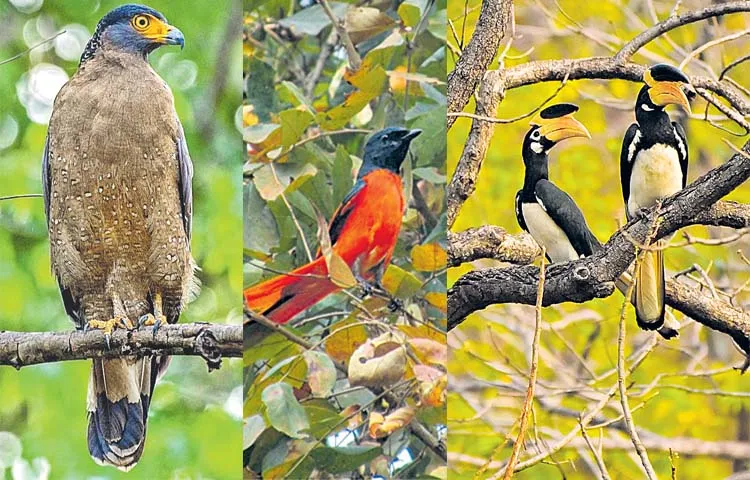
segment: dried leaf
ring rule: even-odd
[[[431,305],[435,307],[444,312],[447,312],[447,297],[446,293],[440,292],[429,292],[424,295],[425,300]]]
[[[390,17],[384,14],[376,8],[368,7],[351,7],[346,11],[345,22],[345,28],[351,39],[354,44],[360,43],[385,31],[395,25],[395,21]]]
[[[411,422],[416,413],[415,407],[407,406],[398,409],[384,417],[377,412],[371,413],[368,429],[369,434],[374,438],[381,438],[391,434],[397,430],[403,428]]]
[[[428,406],[435,407],[445,404],[447,396],[447,374],[442,370],[430,366],[422,365],[415,365],[414,370],[415,377],[419,383],[420,404]]]
[[[413,338],[408,340],[409,345],[414,349],[419,360],[426,364],[435,364],[445,366],[447,363],[447,345],[443,343],[439,343],[432,340],[421,338]]]
[[[396,341],[392,333],[386,333],[374,339],[369,340],[358,348],[353,354],[348,365],[348,376],[351,386],[386,387],[392,385],[402,379],[406,371],[406,350],[402,342]]]

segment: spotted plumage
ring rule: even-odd
[[[162,44],[183,45],[182,32],[166,23],[164,16],[152,9],[137,5],[124,5],[103,16],[82,55],[78,71],[58,93],[49,126],[42,167],[43,187],[50,240],[52,270],[58,281],[65,310],[78,327],[104,328],[107,333],[117,326],[133,327],[141,320],[176,322],[184,305],[196,289],[190,247],[192,208],[192,164],[170,90],[148,63],[147,54]],[[144,448],[148,409],[156,380],[168,365],[168,357],[126,357],[93,361],[87,405],[89,415],[88,448],[95,461],[128,470],[139,460]]]

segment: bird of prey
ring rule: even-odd
[[[365,147],[363,162],[354,185],[334,214],[329,225],[331,248],[349,267],[358,279],[365,281],[378,280],[390,262],[398,238],[405,206],[400,168],[407,154],[411,141],[422,131],[390,127],[374,134],[368,141]],[[247,307],[277,323],[283,324],[329,295],[341,289],[329,276],[325,256],[320,252],[315,260],[287,274],[283,274],[244,290],[244,296]]]
[[[600,250],[602,245],[589,228],[581,210],[572,198],[548,179],[548,161],[547,152],[561,139],[575,137],[589,137],[588,130],[571,116],[579,109],[575,104],[557,104],[544,109],[531,122],[532,126],[524,139],[522,154],[526,170],[523,188],[516,195],[516,215],[520,226],[530,234],[540,246],[544,246],[548,257],[552,262],[559,263],[571,261],[588,256]],[[677,321],[670,314],[668,324],[659,329],[659,333],[666,339],[672,338],[678,334]],[[626,271],[614,283],[625,296],[629,290],[631,275]]]
[[[128,4],[112,10],[100,20],[81,57],[78,70],[56,96],[47,136],[42,165],[43,193],[49,233],[52,270],[57,279],[66,312],[79,328],[103,329],[107,336],[115,328],[177,321],[183,307],[197,288],[190,248],[192,205],[192,164],[170,90],[148,63],[148,54],[163,45],[185,45],[182,31],[168,24],[163,14],[142,5]],[[129,357],[94,359],[87,395],[89,453],[96,462],[129,471],[141,457],[144,447],[148,409],[156,380],[168,365],[168,357]]]
[[[622,146],[620,161],[621,185],[628,220],[639,216],[642,210],[651,207],[661,200],[684,188],[686,184],[688,164],[688,150],[685,132],[681,125],[671,121],[665,110],[666,106],[672,104],[681,106],[690,114],[689,100],[682,87],[690,81],[681,71],[669,65],[659,64],[647,70],[644,75],[645,84],[639,92],[635,106],[636,122],[628,128]],[[655,330],[663,327],[665,314],[664,295],[665,288],[663,250],[666,240],[660,240],[654,244],[657,249],[644,251],[634,289],[636,317],[639,326],[644,329]]]

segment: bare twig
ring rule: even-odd
[[[540,264],[540,275],[537,293],[537,297],[534,334],[532,344],[532,349],[528,385],[526,396],[522,409],[519,421],[519,431],[506,467],[503,476],[503,480],[510,480],[513,475],[515,465],[517,461],[524,442],[524,437],[528,422],[528,416],[532,409],[534,398],[534,393],[538,368],[540,335],[542,318],[542,301],[544,293],[545,263],[545,250],[543,247]],[[492,477],[493,479],[499,477],[499,470],[496,475]]]
[[[319,3],[332,22],[333,25],[347,52],[349,63],[352,69],[356,71],[360,68],[362,60],[353,43],[346,30],[343,19],[338,19],[330,7],[327,0],[319,0]]]

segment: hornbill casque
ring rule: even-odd
[[[684,188],[686,184],[688,164],[688,149],[685,131],[680,124],[671,121],[665,110],[666,105],[680,105],[690,114],[690,103],[682,87],[690,84],[688,78],[676,68],[665,64],[658,64],[644,72],[644,85],[639,92],[635,106],[636,122],[628,128],[622,146],[620,161],[621,185],[628,221],[639,216],[643,209],[651,208],[658,202]],[[643,252],[634,288],[634,303],[638,325],[645,330],[661,329],[665,322],[665,281],[663,249],[668,240],[663,239],[653,243],[654,249]]]
[[[545,249],[548,258],[551,262],[558,263],[572,261],[592,254],[603,247],[590,230],[583,214],[573,199],[548,179],[548,151],[561,140],[574,137],[591,137],[585,127],[572,116],[579,108],[572,104],[558,104],[543,109],[531,122],[532,127],[525,136],[522,149],[522,155],[525,167],[525,176],[523,188],[516,194],[515,209],[518,223],[524,230],[530,233],[537,243]],[[659,333],[666,338],[671,338],[677,335],[676,320],[669,315],[669,325],[660,329]],[[617,287],[623,294],[627,294],[631,278],[627,271],[615,282]]]

